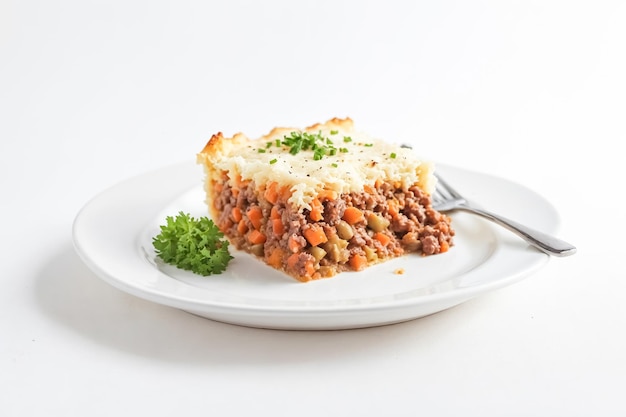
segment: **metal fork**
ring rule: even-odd
[[[456,191],[444,180],[439,175],[435,174],[438,181],[436,189],[432,196],[433,204],[433,208],[438,211],[462,210],[477,214],[494,222],[504,227],[513,232],[538,249],[550,255],[561,257],[572,255],[576,252],[576,248],[572,245],[559,239],[539,231],[533,229],[501,216],[471,205],[468,200]]]

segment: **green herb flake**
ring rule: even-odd
[[[391,153],[390,156],[390,158],[395,159],[397,157],[396,153]]]
[[[258,153],[266,153],[266,149],[260,148],[258,149]]]
[[[330,133],[330,135],[337,135],[339,133],[338,130],[331,130]]]
[[[313,159],[316,160],[321,160],[323,157],[325,153],[324,149],[322,148],[318,148],[314,150]]]
[[[277,159],[275,158],[273,159],[268,162],[272,165],[276,163],[277,161]]]
[[[352,138],[349,136],[344,136],[343,141],[346,143],[348,143],[352,141]]]

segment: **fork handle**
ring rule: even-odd
[[[460,209],[477,214],[502,226],[516,234],[533,246],[550,255],[561,257],[572,255],[576,252],[576,247],[566,242],[555,237],[536,230],[499,215],[493,213],[479,208],[468,206],[463,204],[456,207]]]

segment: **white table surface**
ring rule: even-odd
[[[0,151],[2,288],[0,292],[0,416],[169,416],[173,415],[376,416],[626,416],[626,276],[622,198],[610,193],[623,190],[626,128],[626,3],[619,1],[435,2],[318,1],[316,5],[274,0],[262,2],[34,1],[0,1]],[[194,157],[213,132],[261,134],[276,125],[302,126],[336,116],[351,116],[360,128],[387,138],[409,140],[433,160],[495,175],[525,185],[547,198],[562,216],[559,236],[579,247],[576,256],[556,259],[522,281],[440,313],[401,324],[357,330],[308,332],[260,330],[215,322],[128,295],[101,280],[80,261],[71,244],[71,225],[77,213],[95,194],[127,178]]]

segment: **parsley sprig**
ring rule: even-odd
[[[181,211],[175,218],[171,216],[166,217],[166,224],[160,226],[160,233],[154,237],[152,242],[158,256],[165,262],[181,269],[188,270],[200,275],[206,276],[223,272],[232,258],[228,249],[229,243],[213,221],[205,217],[197,219]]]

